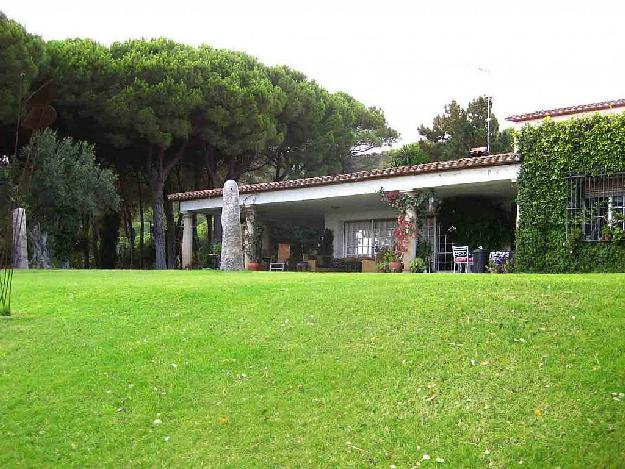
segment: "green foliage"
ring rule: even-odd
[[[488,198],[478,197],[447,198],[442,205],[439,214],[439,219],[443,226],[454,228],[448,235],[450,241],[464,245],[468,245],[471,249],[481,246],[489,250],[500,250],[511,245],[514,237],[514,220],[510,211],[506,211],[498,204]]]
[[[131,40],[106,46],[91,40],[77,39],[44,42],[26,33],[22,27],[0,14],[0,124],[13,125],[17,116],[20,74],[24,73],[22,94],[27,96],[29,89],[45,85],[45,105],[49,103],[59,112],[55,125],[60,134],[97,145],[99,160],[115,167],[120,176],[120,191],[124,197],[124,213],[132,217],[137,205],[135,198],[140,197],[142,209],[150,202],[137,194],[137,179],[149,188],[157,268],[165,267],[164,187],[184,189],[221,186],[226,179],[281,179],[336,173],[348,169],[351,156],[391,144],[399,134],[388,126],[381,109],[366,106],[344,92],[331,93],[301,73],[282,66],[268,67],[246,53],[216,49],[205,45],[193,47],[162,38],[149,40]],[[9,131],[0,132],[0,150],[12,147]],[[176,180],[169,177],[174,171]]]
[[[418,236],[416,242],[416,257],[420,257],[426,260],[432,258],[432,247],[430,243],[424,237]]]
[[[579,235],[566,236],[566,209],[568,201],[567,178],[570,173],[594,175],[615,173],[625,171],[625,114],[606,116],[598,115],[558,122],[548,119],[540,126],[524,126],[518,137],[519,151],[523,158],[522,171],[518,182],[519,190],[517,199],[521,213],[520,223],[516,238],[515,269],[522,271],[551,272],[594,271],[625,271],[625,245],[615,242],[582,242],[580,230]]]
[[[45,63],[46,56],[43,42],[39,37],[30,34],[18,23],[9,19],[0,11],[0,124],[16,124],[20,98],[26,98],[31,87],[38,75],[40,67]]]
[[[332,230],[326,228],[323,232],[321,239],[319,250],[319,254],[329,256],[333,255],[334,249],[333,245],[334,239],[334,234]]]
[[[487,146],[487,128],[488,106],[486,97],[480,96],[469,103],[466,110],[459,104],[455,100],[445,106],[444,113],[434,117],[432,127],[420,126],[418,132],[426,139],[419,142],[421,148],[431,161],[438,161],[449,160],[467,157],[471,148]],[[491,153],[512,151],[513,143],[511,130],[499,131],[499,125],[496,117],[491,113],[490,133],[491,141]]]
[[[271,252],[277,253],[279,243],[287,243],[291,245],[291,255],[292,259],[301,259],[302,254],[315,252],[319,250],[321,241],[324,231],[314,227],[304,225],[292,224],[280,224],[272,223],[269,227],[272,243],[270,247]]]
[[[400,261],[399,257],[394,250],[387,249],[383,251],[383,257],[382,255],[383,262],[387,263],[396,262]]]
[[[109,148],[110,159],[121,171],[141,171],[151,190],[157,268],[164,267],[165,236],[163,198],[165,185],[174,167],[180,163],[187,164],[194,186],[201,183],[198,175],[206,175],[208,187],[221,186],[226,179],[240,180],[244,175],[273,168],[272,179],[279,180],[287,178],[341,172],[350,154],[390,144],[397,135],[387,124],[380,109],[366,107],[345,93],[330,93],[300,73],[284,67],[266,67],[247,54],[203,46],[193,47],[165,39],[131,40],[106,47],[87,40],[54,41],[49,44],[51,60],[44,77],[54,80],[58,88],[58,104],[61,128],[71,134],[76,134]],[[177,184],[185,179],[178,172]]]
[[[393,167],[415,165],[429,162],[430,160],[429,156],[425,153],[419,143],[409,143],[411,144],[406,144],[397,149],[390,150],[386,155],[384,163],[383,162],[384,167]]]
[[[409,268],[411,273],[424,273],[426,268],[426,263],[423,257],[417,257],[411,261]]]
[[[268,163],[273,169],[272,177],[276,181],[299,176],[312,175],[316,173],[325,174],[330,170],[340,167],[340,161],[336,155],[328,153],[323,143],[324,133],[324,120],[328,118],[327,102],[332,96],[316,84],[306,79],[305,75],[284,66],[267,68],[268,77],[275,86],[282,90],[286,98],[283,108],[276,118],[279,131],[284,138],[279,144],[271,146],[266,150],[266,158]]]
[[[346,93],[340,92],[326,95],[325,102],[325,116],[321,123],[319,134],[312,148],[316,151],[324,152],[332,158],[332,168],[328,167],[326,174],[342,171],[348,171],[352,160],[355,156],[363,154],[374,149],[389,146],[397,139],[398,133],[388,126],[382,110],[374,107],[367,107]]]
[[[393,232],[394,245],[394,249],[398,256],[401,256],[407,252],[409,240],[413,237],[418,234],[426,218],[435,215],[438,209],[439,200],[435,192],[431,189],[427,190],[415,191],[412,193],[408,193],[397,191],[385,191],[382,186],[379,191],[382,201],[386,202],[388,206],[396,209],[397,213],[396,226]],[[409,209],[413,212],[410,218],[406,216]]]
[[[203,268],[209,268],[216,269],[219,264],[219,259],[221,254],[221,250],[222,246],[221,243],[209,243],[204,240],[201,240],[198,249],[198,259],[199,265]]]
[[[101,167],[96,161],[94,147],[88,143],[67,138],[60,139],[53,130],[47,130],[33,135],[28,145],[21,150],[16,168],[16,174],[20,175],[19,198],[18,203],[27,209],[30,221],[40,223],[42,230],[51,235],[57,259],[65,260],[69,258],[78,239],[78,233],[84,216],[90,216],[116,209],[119,203],[119,197],[116,191],[116,175],[109,169]]]
[[[119,229],[121,220],[118,212],[114,211],[110,211],[103,216],[99,234],[100,240],[100,253],[99,257],[100,261],[100,267],[106,269],[113,269],[117,267],[118,258],[117,253],[117,248],[119,237]]]

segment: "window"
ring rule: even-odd
[[[575,175],[569,177],[569,193],[567,211],[567,236],[572,229],[581,229],[583,239],[589,241],[597,241],[604,238],[607,230],[616,228],[625,229],[625,172],[613,175],[589,176],[579,176]]]
[[[361,221],[357,222],[345,222],[345,253],[347,257],[371,256],[373,244],[372,233],[372,223],[369,221]]]
[[[367,220],[361,221],[345,222],[345,257],[373,257],[377,251],[385,247],[391,248],[393,244],[393,234],[396,224],[395,220]]]

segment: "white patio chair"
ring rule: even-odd
[[[452,246],[453,256],[453,272],[461,273],[464,265],[464,273],[468,273],[472,267],[473,263],[473,259],[470,255],[469,248],[468,246]]]

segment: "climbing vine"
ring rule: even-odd
[[[625,244],[621,242],[583,242],[580,229],[577,236],[567,236],[566,223],[566,211],[568,200],[568,177],[572,174],[582,174],[590,176],[609,175],[625,171],[625,114],[604,116],[598,115],[558,122],[548,119],[539,126],[525,126],[518,135],[518,150],[522,157],[522,168],[518,183],[518,195],[517,200],[520,210],[520,221],[516,238],[515,270],[543,272],[605,271],[625,271]]]
[[[413,193],[405,193],[398,191],[385,191],[384,188],[380,188],[379,192],[383,201],[398,211],[396,222],[397,224],[393,234],[394,240],[394,250],[398,257],[401,257],[403,253],[407,251],[410,238],[420,234],[425,218],[434,214],[439,206],[438,198],[433,190],[421,191]],[[409,209],[413,210],[415,215],[413,219],[409,219],[406,215]]]

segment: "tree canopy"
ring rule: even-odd
[[[1,44],[15,43],[15,51],[3,58],[11,72],[0,79],[0,91],[11,95],[11,100],[2,100],[0,116],[16,116],[16,108],[20,100],[15,90],[15,76],[26,70],[28,87],[45,90],[45,105],[52,104],[59,118],[53,123],[59,134],[90,142],[96,146],[99,160],[114,167],[119,176],[119,184],[129,237],[131,233],[130,211],[136,196],[141,218],[141,237],[143,241],[143,185],[148,187],[157,269],[175,265],[175,254],[166,251],[164,246],[175,246],[176,226],[171,205],[165,195],[173,190],[189,190],[221,186],[226,179],[276,180],[340,172],[349,169],[350,156],[392,143],[399,135],[388,126],[381,109],[366,106],[345,93],[331,93],[301,73],[284,66],[268,67],[245,53],[213,48],[207,45],[195,47],[165,39],[131,40],[106,46],[85,38],[45,42],[27,34],[21,26],[2,17]],[[20,58],[9,63],[8,56]]]
[[[429,157],[422,149],[418,142],[416,143],[412,143],[406,144],[399,148],[388,151],[383,162],[384,167],[393,167],[415,165],[425,163],[431,161]]]
[[[0,128],[4,126],[0,140],[0,151],[9,152],[13,150],[12,146],[16,123],[20,110],[23,117],[25,109],[22,104],[30,92],[33,84],[39,76],[40,69],[46,62],[45,43],[37,36],[30,34],[18,23],[7,18],[4,14],[0,12]]]
[[[431,128],[421,125],[418,130],[423,139],[420,143],[421,149],[433,161],[449,160],[465,157],[471,148],[487,146],[487,132],[488,102],[486,97],[480,96],[469,103],[466,109],[454,100],[445,106],[443,114],[438,115],[434,118]],[[490,130],[490,152],[495,153],[511,151],[513,143],[512,130],[499,131],[499,124],[495,115],[491,113]]]
[[[74,141],[71,137],[59,138],[56,132],[48,129],[33,135],[28,144],[22,148],[15,174],[19,176],[18,200],[21,206],[27,208],[31,223],[39,226],[40,230],[51,235],[55,254],[60,260],[67,261],[77,240],[84,216],[91,216],[116,210],[119,203],[116,187],[116,176],[110,169],[104,168],[97,162],[93,145],[83,141]]]

